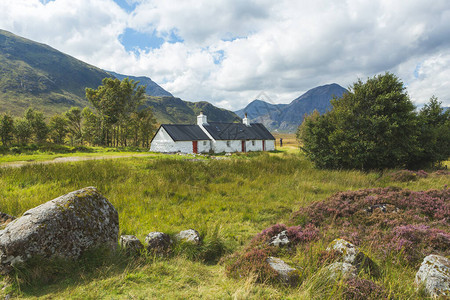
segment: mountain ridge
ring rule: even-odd
[[[263,123],[271,131],[294,132],[301,123],[305,114],[308,114],[317,109],[320,113],[324,113],[331,107],[330,100],[335,96],[340,97],[348,90],[335,83],[314,87],[293,100],[288,104],[274,104],[266,102],[262,100],[255,99],[244,108],[234,112],[242,117],[246,111],[251,122],[256,122]]]

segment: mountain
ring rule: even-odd
[[[139,77],[120,74],[110,71],[106,71],[110,74],[116,78],[120,80],[122,80],[127,77],[135,81],[139,81],[139,85],[146,85],[146,93],[151,96],[169,97],[173,97],[173,95],[164,89],[148,77],[143,76],[139,76]]]
[[[339,98],[347,91],[346,89],[337,84],[334,83],[317,87],[310,90],[295,99],[289,104],[272,104],[259,100],[255,100],[248,105],[243,109],[235,112],[239,115],[247,112],[251,122],[261,122],[270,130],[276,130],[286,132],[294,132],[301,123],[305,114],[308,114],[317,109],[321,113],[323,113],[330,108],[330,101],[335,96]]]
[[[31,105],[42,110],[47,114],[57,112],[61,112],[73,106],[86,106],[85,87],[97,88],[103,78],[112,76],[100,69],[85,63],[50,47],[15,35],[0,29],[0,103],[2,111],[9,111],[14,114],[20,114]]]
[[[234,113],[230,111],[216,107],[209,103],[204,101],[200,102],[192,102],[184,101],[178,98],[172,97],[147,97],[146,105],[151,107],[156,118],[159,123],[196,124],[197,120],[196,119],[197,115],[202,111],[207,117],[209,121],[224,122],[230,122],[241,121],[239,117]]]
[[[245,114],[246,113],[247,113],[247,117],[251,119],[255,119],[261,116],[269,114],[275,113],[282,110],[282,108],[286,106],[288,104],[273,104],[263,101],[264,100],[255,99],[244,108],[235,112],[239,117],[244,118]]]
[[[126,77],[139,81],[143,85],[147,85],[147,98],[146,105],[153,107],[156,118],[159,123],[195,123],[197,114],[202,110],[207,114],[210,120],[228,122],[239,119],[233,112],[218,108],[207,102],[187,102],[173,96],[147,77],[136,77],[105,71],[96,67],[83,62],[46,45],[23,38],[6,31],[0,29],[0,113],[7,112],[20,117],[27,108],[31,106],[44,112],[47,117],[57,113],[61,113],[73,106],[84,107],[90,104],[85,97],[85,87],[98,88],[102,83],[103,78],[108,77],[122,79]]]

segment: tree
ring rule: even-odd
[[[415,158],[415,164],[421,167],[425,167],[441,161],[447,160],[450,155],[450,111],[444,111],[441,104],[435,96],[432,96],[429,101],[420,111],[418,115],[419,131],[419,135],[418,144],[421,150],[417,154]]]
[[[83,140],[82,135],[82,112],[80,108],[76,107],[72,107],[72,108],[68,110],[65,114],[65,116],[68,122],[69,137],[72,146],[75,144],[82,144]]]
[[[349,91],[340,98],[331,100],[332,110],[321,116],[306,118],[299,133],[303,143],[302,148],[306,154],[318,167],[327,168],[335,168],[378,169],[409,166],[413,163],[413,158],[420,150],[417,144],[418,137],[417,130],[418,119],[414,111],[415,107],[410,100],[401,81],[394,75],[390,73],[369,78],[366,83],[359,80],[350,87]]]
[[[49,130],[47,125],[45,122],[45,118],[43,113],[39,111],[36,111],[32,108],[28,108],[25,112],[25,118],[28,122],[31,128],[32,133],[34,137],[35,142],[40,143],[44,142],[46,140]]]
[[[12,139],[13,139],[14,127],[14,122],[13,118],[9,115],[5,113],[1,119],[0,124],[0,135],[3,146],[7,146]]]
[[[102,139],[101,143],[104,145],[110,144],[116,146],[120,143],[126,143],[126,137],[123,141],[126,123],[132,113],[135,112],[142,103],[145,98],[145,86],[138,86],[138,82],[126,78],[121,81],[117,79],[104,78],[101,85],[97,90],[86,88],[86,97],[95,109],[101,123],[102,135]]]
[[[55,115],[50,119],[49,126],[50,132],[50,136],[53,142],[57,144],[63,144],[66,136],[68,132],[68,120],[63,116],[59,115]]]
[[[103,140],[103,137],[100,118],[92,112],[92,111],[89,107],[85,107],[82,111],[82,116],[83,120],[82,125],[82,136],[84,140],[91,144],[96,145],[102,144]]]
[[[24,118],[20,118],[15,120],[15,132],[16,138],[18,143],[25,144],[31,139],[32,131],[32,129],[28,121]]]

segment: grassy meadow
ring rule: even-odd
[[[190,228],[198,229],[206,242],[202,257],[184,250],[168,258],[144,256],[137,258],[130,258],[119,252],[113,254],[89,253],[78,263],[65,262],[51,266],[39,266],[35,274],[23,272],[14,278],[0,277],[0,297],[10,294],[19,298],[66,299],[149,299],[154,298],[173,299],[194,298],[217,299],[279,299],[340,298],[339,285],[326,285],[313,272],[306,272],[302,284],[296,289],[268,283],[256,283],[256,277],[233,278],[226,275],[224,263],[218,261],[227,255],[240,250],[259,232],[275,223],[288,223],[293,212],[316,201],[323,200],[337,192],[375,187],[396,186],[413,190],[442,189],[449,181],[449,176],[429,177],[407,182],[394,182],[380,172],[340,171],[317,170],[296,149],[291,138],[283,138],[286,146],[273,153],[247,153],[216,159],[200,156],[160,155],[51,164],[34,164],[16,168],[0,168],[0,211],[17,217],[29,209],[66,193],[88,186],[95,186],[119,211],[120,234],[134,234],[142,241],[150,231],[161,231],[171,234]],[[404,298],[417,298],[421,295],[413,289],[414,269],[391,265],[379,282]],[[299,266],[315,260],[314,254],[327,247],[318,241],[312,250],[288,256],[288,261]],[[209,252],[213,259],[204,259]],[[53,272],[58,276],[47,275]]]

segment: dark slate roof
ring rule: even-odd
[[[182,141],[203,140],[211,140],[198,125],[186,125],[168,124],[164,124],[160,126],[163,127],[171,137],[175,141]]]
[[[203,126],[208,132],[215,140],[275,140],[272,134],[267,130],[263,124],[259,123],[252,123],[251,126],[247,126],[241,123],[229,123],[209,122],[208,124]]]

